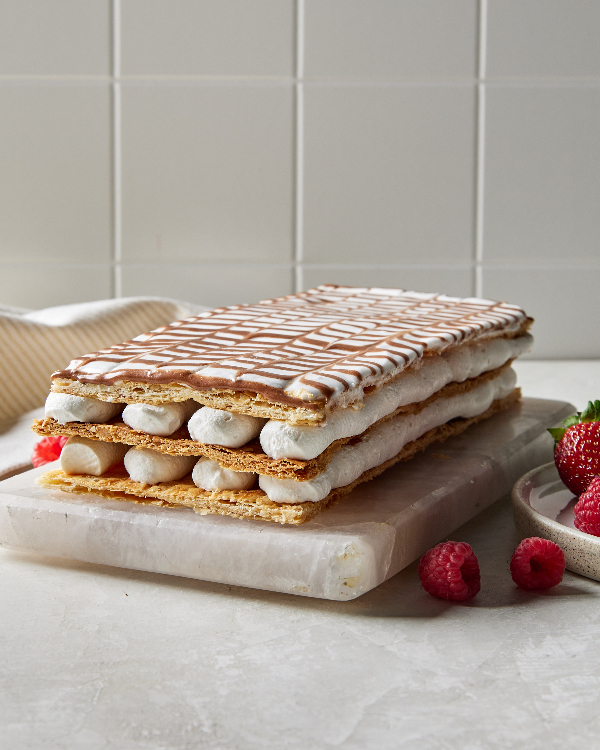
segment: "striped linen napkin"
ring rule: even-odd
[[[186,318],[208,308],[194,304],[161,298],[139,297],[106,300],[56,307],[33,311],[0,305],[0,478],[28,467],[32,446],[36,439],[29,434],[26,423],[37,414],[26,414],[42,406],[49,391],[51,372],[64,368],[74,357],[130,339],[139,334],[181,318]]]

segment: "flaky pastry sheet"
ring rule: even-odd
[[[190,477],[174,482],[149,485],[132,481],[123,469],[116,469],[100,477],[81,475],[68,475],[60,470],[50,471],[38,478],[37,483],[43,487],[77,493],[89,493],[125,501],[146,502],[167,507],[187,506],[202,514],[214,514],[287,524],[301,524],[309,521],[321,512],[332,506],[340,498],[352,491],[356,486],[377,476],[395,463],[408,460],[433,443],[442,442],[452,436],[460,434],[472,425],[516,404],[522,395],[517,387],[508,397],[494,401],[488,410],[477,416],[467,419],[456,419],[431,430],[416,440],[409,443],[392,459],[365,472],[349,485],[335,489],[324,499],[316,503],[280,504],[270,501],[262,490],[208,492],[195,487]]]
[[[107,424],[80,423],[72,422],[62,425],[51,418],[34,421],[32,428],[37,434],[45,436],[54,435],[74,436],[147,448],[174,455],[204,456],[213,459],[226,468],[238,471],[252,472],[284,479],[308,480],[315,477],[324,470],[334,455],[340,448],[358,437],[353,436],[340,439],[331,444],[327,449],[314,459],[304,460],[286,458],[274,459],[265,454],[257,439],[240,448],[233,449],[222,446],[203,444],[191,440],[185,426],[169,437],[161,437],[134,430],[117,419]],[[448,398],[465,393],[498,376],[513,363],[512,358],[501,367],[460,383],[450,383],[423,401],[403,406],[383,418],[370,427],[367,432],[380,424],[401,414],[416,414],[440,398]]]

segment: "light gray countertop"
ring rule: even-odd
[[[331,602],[10,552],[0,550],[0,694],[0,744],[8,748],[157,749],[226,748],[246,749],[397,748],[480,750],[486,748],[596,747],[600,733],[600,607],[600,584],[567,572],[560,586],[546,593],[527,593],[514,587],[507,566],[517,541],[508,500],[502,500],[452,535],[473,545],[482,569],[482,591],[470,604],[454,605],[432,598],[421,589],[414,564],[373,591],[352,602]],[[525,395],[570,401],[581,409],[590,398],[600,397],[600,362],[522,362],[516,365]]]

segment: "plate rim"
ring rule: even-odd
[[[516,529],[522,539],[532,536],[529,531],[534,531],[536,535],[559,544],[565,554],[567,570],[594,580],[600,581],[600,538],[562,524],[541,514],[532,507],[529,501],[529,496],[537,478],[545,472],[552,470],[558,480],[559,478],[554,462],[550,462],[530,470],[515,483],[511,492],[511,501]]]
[[[565,530],[576,537],[586,541],[595,543],[600,547],[600,538],[569,527],[545,516],[534,509],[529,502],[529,491],[526,496],[522,489],[529,484],[533,485],[534,478],[546,471],[553,469],[558,480],[560,479],[554,462],[549,462],[531,470],[521,477],[515,484],[511,492],[511,497],[513,504],[518,506],[540,522],[558,531]]]

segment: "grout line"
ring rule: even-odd
[[[484,81],[486,77],[487,63],[487,5],[487,0],[480,0],[479,7],[478,53],[478,77],[479,81]]]
[[[295,98],[295,146],[294,235],[294,288],[296,292],[301,291],[303,287],[302,263],[303,259],[304,188],[304,85],[303,81],[304,71],[304,17],[305,9],[304,0],[296,0],[296,65]]]
[[[304,275],[305,266],[302,264],[295,264],[293,269],[295,285],[295,290],[296,292],[305,290]]]
[[[262,85],[285,86],[296,83],[296,76],[290,76],[194,75],[129,74],[119,76],[121,83],[144,84],[181,84],[194,83],[210,85]],[[378,79],[361,79],[310,77],[302,76],[303,85],[318,87],[359,87],[398,88],[439,87],[462,88],[470,86],[479,80],[476,76],[447,78],[441,77],[420,77],[384,80]],[[507,77],[497,76],[485,80],[488,87],[518,88],[600,88],[600,76],[575,77],[545,76],[531,77]],[[35,84],[39,83],[58,84],[95,84],[112,83],[113,75],[92,74],[0,74],[0,84]]]
[[[122,297],[121,279],[122,241],[122,185],[121,162],[121,85],[116,81],[113,84],[113,212],[113,251],[114,273],[114,297]]]
[[[454,78],[448,79],[441,78],[421,79],[417,78],[398,80],[374,80],[364,79],[352,80],[348,79],[306,78],[304,80],[305,84],[314,88],[383,88],[393,89],[416,88],[437,88],[441,87],[450,88],[462,88],[471,87],[476,79],[472,77],[458,79]]]
[[[483,297],[483,279],[482,268],[484,248],[484,237],[483,232],[484,228],[485,164],[485,140],[486,90],[485,86],[487,47],[487,0],[480,0],[479,9],[478,64],[477,104],[476,147],[476,178],[475,201],[475,246],[474,269],[474,296]]]
[[[472,269],[472,263],[466,262],[453,264],[437,263],[423,264],[401,263],[360,263],[326,262],[322,263],[314,262],[304,263],[303,268],[311,270],[321,269],[368,270],[378,269],[383,270],[419,270],[423,271],[452,270],[466,271]]]
[[[372,263],[312,262],[300,264],[303,270],[363,270],[418,271],[472,271],[472,262],[455,263],[434,263],[424,264],[376,262]],[[221,260],[213,258],[207,259],[172,259],[166,260],[132,260],[123,262],[129,267],[162,267],[166,265],[184,267],[238,268],[294,269],[296,265],[293,261],[254,261],[246,259],[237,259]],[[510,261],[485,264],[488,269],[506,271],[539,270],[550,271],[600,271],[600,261],[581,261],[563,260],[559,261],[537,260],[533,259],[522,262]],[[59,261],[47,261],[24,260],[22,261],[0,261],[4,265],[22,265],[40,263],[65,266],[101,266],[102,264],[95,264]]]
[[[297,83],[303,81],[304,76],[305,28],[305,7],[304,0],[296,0],[296,69],[295,71]]]
[[[112,31],[113,35],[112,58],[112,78],[120,78],[121,74],[121,0],[112,0]]]
[[[475,257],[474,261],[475,273],[475,297],[483,297],[483,285],[482,268],[484,252],[484,233],[485,165],[485,128],[486,92],[484,82],[477,85],[477,133],[476,137],[477,145],[476,168],[476,194],[475,199],[476,203],[475,216]]]
[[[111,75],[79,75],[75,74],[61,75],[0,75],[0,84],[36,85],[43,83],[50,85],[79,85],[83,84],[92,85],[105,85],[111,81]]]
[[[529,89],[552,88],[598,88],[600,84],[598,77],[576,78],[556,78],[550,77],[546,78],[542,77],[536,78],[520,78],[514,77],[510,78],[494,77],[487,79],[486,84],[488,87],[513,89],[531,88]]]
[[[120,0],[112,0],[112,53],[112,126],[113,148],[113,297],[118,298],[122,296],[122,278],[121,271],[122,249],[122,193],[121,156],[121,86],[120,82],[121,66],[121,30],[120,26],[121,12],[121,5]]]

